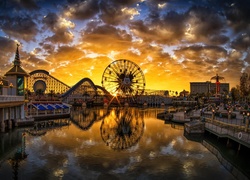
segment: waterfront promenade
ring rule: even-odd
[[[185,123],[189,122],[193,120],[200,120],[200,121],[205,123],[205,130],[216,135],[217,137],[226,138],[233,140],[239,143],[239,148],[240,150],[240,145],[243,145],[249,148],[250,148],[250,134],[249,121],[250,119],[247,120],[247,116],[244,117],[242,113],[241,114],[239,109],[232,111],[230,115],[226,117],[219,116],[214,114],[216,113],[206,108],[202,108],[204,109],[198,109],[187,112],[183,111],[184,110],[173,113],[173,118],[168,118],[172,116],[170,116],[166,114],[163,116],[165,120],[170,120],[175,123]],[[218,112],[222,112],[224,115],[229,113],[221,106],[217,110]]]
[[[249,148],[250,148],[250,130],[249,125],[246,125],[246,121],[244,124],[243,116],[238,112],[233,112],[236,113],[236,118],[229,119],[227,118],[214,117],[214,119],[210,117],[204,117],[205,121],[205,129],[210,132],[218,136],[219,137],[226,137],[231,139]]]
[[[201,121],[205,122],[205,129],[219,137],[225,137],[233,140],[249,148],[250,148],[250,132],[249,123],[247,124],[246,125],[247,121],[246,119],[244,123],[244,118],[240,111],[233,111],[233,113],[237,116],[234,118],[230,118],[232,117],[226,118],[215,116],[214,116],[212,111],[205,111],[201,117]],[[194,110],[194,116],[200,116],[200,110],[196,110],[195,112]],[[223,111],[221,107],[220,107],[219,111]]]

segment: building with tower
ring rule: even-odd
[[[30,75],[24,71],[21,66],[21,62],[19,56],[19,51],[18,49],[19,45],[17,45],[17,47],[14,62],[13,60],[13,65],[9,71],[5,74],[5,76],[0,78],[0,121],[1,131],[4,132],[7,126],[10,130],[12,128],[14,120],[19,121],[19,120],[23,120],[25,117],[24,104],[25,106],[24,96],[25,82],[25,78]]]
[[[5,76],[8,81],[13,85],[12,91],[13,95],[22,96],[24,96],[24,92],[26,83],[25,79],[27,78],[24,78],[29,76],[29,75],[21,66],[21,62],[19,56],[19,51],[18,49],[19,45],[17,44],[16,54],[15,55],[15,59],[14,59],[12,68],[8,71],[6,72]]]

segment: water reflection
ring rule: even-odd
[[[144,124],[143,113],[137,109],[125,108],[119,108],[114,111],[106,118],[102,121],[100,129],[102,138],[106,145],[111,147],[112,149],[119,150],[126,149],[133,146],[134,145],[139,141],[143,134],[144,128]]]
[[[72,112],[71,118],[68,125],[60,127],[50,126],[45,125],[48,129],[46,134],[38,136],[27,134],[25,151],[29,154],[27,158],[16,166],[16,172],[20,179],[116,179],[208,179],[216,178],[230,180],[235,178],[218,162],[216,157],[200,143],[189,140],[183,136],[183,130],[180,125],[171,126],[156,118],[157,110],[153,109],[142,110],[134,108],[130,109],[96,109],[80,109]],[[0,178],[5,177],[10,180],[13,175],[13,170],[11,165],[7,160],[15,155],[16,149],[21,143],[22,135],[13,130],[13,132],[0,134],[1,151],[0,158]]]
[[[102,120],[107,116],[109,115],[110,111],[109,109],[97,109],[81,108],[77,108],[79,109],[72,110],[70,114],[70,120],[77,126],[81,129],[85,131],[90,129],[91,127],[94,123],[95,122]]]
[[[12,168],[13,175],[13,179],[16,180],[18,179],[18,174],[20,163],[27,158],[28,154],[27,155],[25,150],[26,148],[26,133],[22,133],[22,141],[21,146],[17,148],[17,150],[12,157],[8,159],[8,161]]]
[[[29,128],[25,131],[29,134],[33,136],[41,136],[46,134],[48,132],[46,131],[57,129],[55,128],[60,128],[64,126],[69,126],[70,124],[70,120],[68,119],[56,119],[54,120],[37,121],[36,121],[33,128]]]

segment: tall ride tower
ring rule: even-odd
[[[26,86],[25,77],[28,77],[29,75],[26,71],[22,69],[21,64],[21,62],[19,56],[19,51],[18,49],[20,45],[18,43],[17,46],[14,62],[13,60],[13,65],[11,69],[5,74],[6,78],[9,82],[13,84],[13,94],[11,95],[24,96],[24,91]]]
[[[217,73],[215,77],[214,75],[211,79],[211,80],[215,80],[216,82],[215,81],[216,85],[216,98],[217,96],[220,92],[220,80],[224,80],[226,78],[219,76]]]

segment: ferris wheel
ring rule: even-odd
[[[113,95],[126,96],[132,96],[139,95],[143,94],[145,87],[145,80],[144,75],[141,69],[138,65],[131,61],[124,59],[120,59],[113,62],[107,66],[102,76],[102,85],[109,93]]]

